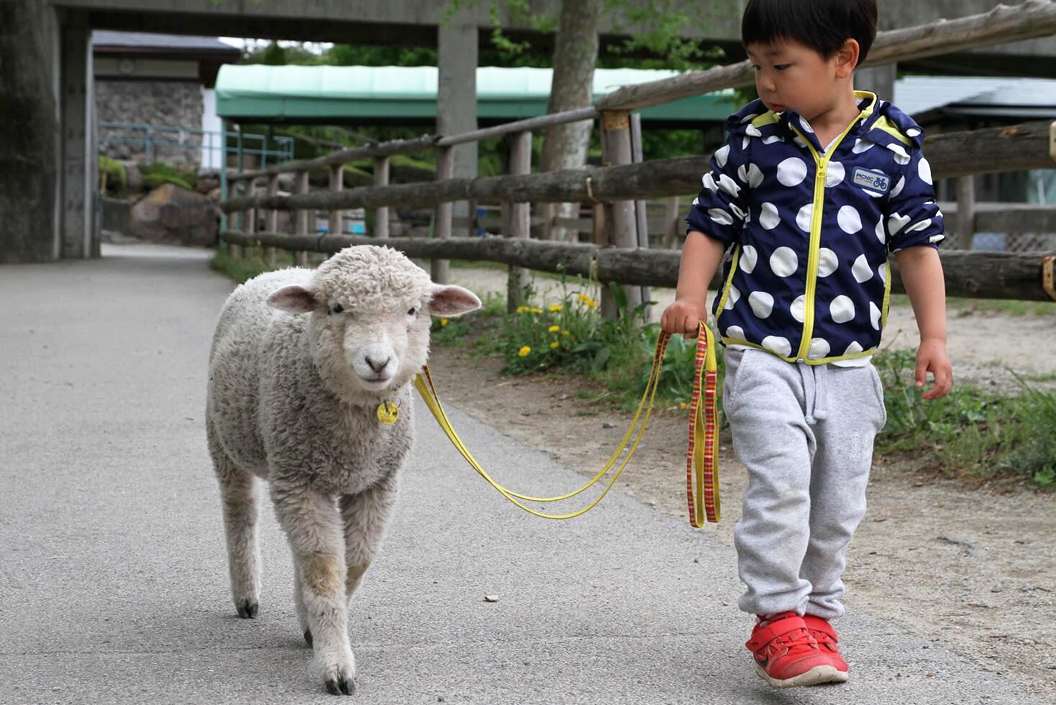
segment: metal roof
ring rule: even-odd
[[[268,121],[401,119],[435,119],[438,72],[437,67],[372,67],[225,65],[220,69],[216,86],[218,114],[223,117]],[[487,120],[513,120],[546,114],[552,78],[552,69],[482,67],[477,69],[478,117]],[[723,120],[736,108],[733,90],[681,100],[641,111],[644,119],[688,124]],[[594,96],[598,97],[625,85],[641,83],[677,75],[676,71],[625,69],[596,69],[594,77]]]
[[[907,76],[896,81],[894,103],[909,115],[917,115],[941,109],[948,112],[1015,117],[1056,117],[1056,80],[1007,77],[959,77]]]
[[[229,53],[236,56],[242,54],[239,49],[214,37],[127,32],[96,30],[92,32],[92,43],[94,47],[102,47],[141,50],[154,49],[169,53],[176,52],[197,52],[204,51]]]

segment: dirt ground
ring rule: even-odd
[[[874,464],[868,495],[869,511],[851,546],[847,571],[848,607],[891,619],[908,631],[938,643],[1056,703],[1056,552],[1052,547],[1056,521],[1052,495],[992,485],[971,488],[930,471],[928,458],[907,460],[877,458]],[[472,358],[461,348],[436,347],[430,362],[443,400],[588,476],[600,468],[629,426],[630,416],[577,398],[576,391],[589,385],[578,378],[503,377],[500,360]],[[1021,372],[1056,373],[1056,357],[1051,354],[1056,318],[975,315],[950,317],[950,351],[957,379],[1002,384],[1002,364]],[[688,422],[684,411],[662,410],[654,417],[635,457],[618,483],[619,488],[663,513],[686,518],[684,449]],[[732,548],[732,527],[738,518],[746,471],[735,459],[728,436],[720,440],[722,514],[722,523],[701,530]],[[500,271],[452,270],[453,281],[481,293],[504,290],[505,278]],[[910,313],[893,309],[885,341],[899,347],[915,346],[916,329]],[[559,296],[554,284],[541,280],[544,296]],[[853,661],[853,643],[846,648]],[[663,302],[663,290],[653,297]]]

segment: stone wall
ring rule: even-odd
[[[102,123],[136,123],[157,126],[174,126],[200,129],[203,104],[201,83],[187,81],[140,81],[96,79],[97,120],[99,124],[99,143],[101,153],[119,160],[148,161],[161,161],[172,164],[192,165],[200,162],[202,135],[162,131],[153,131],[153,139],[168,142],[180,142],[178,146],[154,145],[149,160],[145,147],[143,130],[104,128]]]

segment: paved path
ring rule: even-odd
[[[207,353],[214,319],[231,285],[207,268],[207,253],[136,246],[105,247],[103,260],[0,268],[0,703],[333,703],[308,669],[309,657],[293,613],[290,557],[270,512],[263,514],[264,586],[260,616],[251,622],[236,618],[230,601],[218,496],[205,446],[203,415]],[[743,644],[749,622],[734,607],[738,591],[733,552],[625,496],[611,495],[595,512],[570,523],[537,520],[508,505],[466,467],[419,404],[420,439],[405,475],[404,497],[383,552],[358,595],[349,622],[359,666],[358,703],[390,703],[821,704],[1035,703],[1040,702],[935,644],[910,637],[877,615],[852,614],[840,626],[853,672],[849,685],[775,692],[753,676]],[[479,459],[510,483],[544,493],[577,485],[581,477],[454,410],[452,419]]]

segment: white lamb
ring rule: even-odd
[[[294,595],[300,626],[329,692],[350,694],[354,691],[355,663],[347,629],[347,604],[379,550],[397,496],[399,472],[413,440],[411,382],[428,358],[430,315],[454,316],[480,307],[480,299],[463,287],[434,285],[427,274],[399,252],[385,247],[354,246],[337,253],[315,270],[294,268],[263,274],[238,287],[224,304],[213,340],[207,401],[207,437],[221,492],[233,596],[240,617],[255,618],[259,606],[260,564],[256,525],[259,513],[254,476],[266,480],[273,504],[292,551],[295,569]],[[378,406],[392,401],[399,410],[394,424],[383,423]]]

